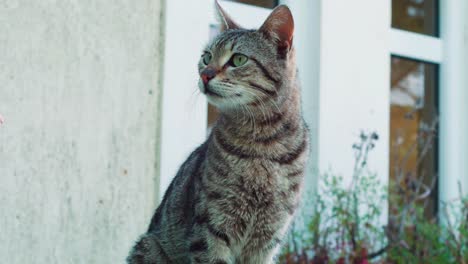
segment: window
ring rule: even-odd
[[[436,0],[392,0],[392,27],[399,29],[432,36],[438,36],[438,21],[436,13],[438,10],[437,6],[439,2]]]
[[[276,0],[229,0],[229,1],[241,3],[246,4],[253,5],[266,8],[273,8],[278,4]]]
[[[436,183],[437,175],[437,148],[434,140],[437,136],[433,133],[437,127],[438,106],[437,99],[437,65],[394,56],[391,60],[391,97],[390,111],[391,115],[390,128],[390,176],[392,181],[409,188],[419,180],[428,186],[432,186]],[[437,192],[432,192],[426,208],[426,215],[435,216],[437,212]]]
[[[438,37],[438,8],[439,0],[392,0],[392,39],[390,111],[390,182],[406,188],[410,192],[420,182],[427,186],[433,187],[433,191],[428,199],[425,212],[428,217],[436,216],[438,203],[437,199],[438,159],[437,131],[438,117],[438,66],[442,59],[442,49],[441,41]],[[390,201],[398,203],[395,198]],[[389,206],[392,210],[392,202]]]

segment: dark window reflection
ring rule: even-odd
[[[426,216],[433,217],[437,212],[437,191],[436,187],[437,171],[437,120],[438,116],[437,103],[437,65],[397,57],[393,57],[391,61],[391,101],[390,108],[391,112],[390,131],[390,182],[400,188],[400,193],[391,198],[390,207],[406,202],[402,198],[410,192],[424,193],[424,188],[417,183],[422,183],[426,186],[435,188],[426,203]]]
[[[277,2],[279,1],[275,0],[226,0],[229,1],[236,2],[246,4],[253,5],[266,8],[273,8],[278,4]]]
[[[413,32],[434,36],[438,36],[438,0],[392,0],[392,27]]]

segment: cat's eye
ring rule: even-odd
[[[242,66],[247,63],[248,59],[248,57],[242,54],[234,54],[231,60],[231,62],[234,67],[238,67]]]
[[[207,52],[202,55],[202,60],[205,65],[207,65],[211,62],[212,56],[209,52]]]

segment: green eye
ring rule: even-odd
[[[209,64],[212,58],[212,55],[209,53],[207,52],[202,55],[202,59],[204,64],[207,65]]]
[[[232,65],[235,67],[239,67],[244,65],[248,61],[248,57],[242,54],[235,54],[232,58]]]

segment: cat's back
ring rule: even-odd
[[[151,260],[152,256],[148,253],[154,252],[154,263],[189,263],[188,250],[189,244],[187,243],[193,221],[195,211],[194,202],[197,198],[196,192],[199,187],[199,179],[206,154],[206,142],[190,154],[190,155],[182,165],[166,191],[162,201],[156,210],[151,220],[147,233],[142,236],[133,249],[128,259],[129,263],[148,263],[146,262],[137,262],[140,256]]]
[[[193,216],[194,210],[193,205],[193,201],[196,197],[196,190],[198,186],[199,178],[201,173],[203,162],[205,161],[207,148],[206,142],[193,151],[182,165],[166,191],[163,199],[156,211],[151,221],[148,232],[163,232],[166,228],[175,227],[175,223],[182,227],[185,224],[190,224],[190,220]]]

